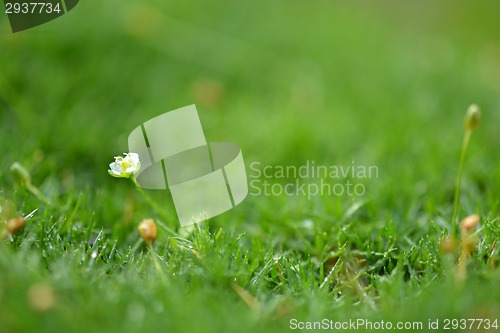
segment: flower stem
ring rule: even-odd
[[[466,129],[463,140],[461,150],[458,175],[455,191],[452,219],[452,224],[453,236],[458,238],[458,223],[457,218],[459,202],[460,193],[464,162],[468,145],[472,131],[470,129]]]
[[[28,183],[27,185],[26,183],[26,188],[41,201],[47,204],[50,204],[50,200],[35,186],[30,183]]]
[[[169,219],[167,215],[161,207],[157,205],[155,201],[149,196],[137,182],[136,178],[133,175],[131,178],[136,187],[143,197],[152,208],[167,222]],[[164,225],[163,228],[174,237],[181,237],[178,233]]]

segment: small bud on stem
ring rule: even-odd
[[[480,110],[478,106],[474,104],[472,104],[468,109],[466,113],[465,120],[465,126],[466,130],[471,131],[478,127],[480,120]]]
[[[458,237],[458,220],[457,222],[459,201],[461,185],[463,170],[464,162],[468,146],[472,132],[479,125],[480,117],[480,111],[478,105],[472,104],[468,109],[466,113],[465,120],[465,129],[466,129],[463,140],[461,150],[459,166],[457,181],[455,191],[451,224],[452,224],[453,236]]]
[[[156,240],[157,234],[157,228],[155,223],[153,219],[145,219],[139,224],[138,229],[141,236],[146,242],[148,246],[152,246],[152,243],[155,238]]]
[[[26,188],[40,200],[48,204],[50,203],[50,200],[35,186],[31,183],[31,176],[28,170],[19,163],[16,162],[11,165],[10,170],[16,184]]]
[[[462,220],[460,224],[461,234],[460,251],[457,265],[456,278],[459,283],[463,283],[467,276],[467,262],[477,245],[472,230],[479,224],[480,218],[478,214],[474,214],[468,216]]]
[[[2,233],[1,237],[0,238],[3,239],[9,236],[9,235],[13,235],[17,233],[24,228],[26,224],[26,220],[24,217],[20,216],[19,217],[13,218],[8,221],[5,228]]]
[[[23,229],[26,224],[26,220],[21,216],[18,217],[10,219],[7,223],[6,230],[9,234],[15,234],[21,230],[22,229]]]
[[[10,170],[14,179],[15,182],[20,186],[27,186],[31,185],[31,177],[29,171],[25,168],[20,164],[20,163],[16,162],[11,165]]]
[[[468,233],[474,229],[477,225],[478,224],[480,219],[479,215],[475,214],[468,216],[462,220],[462,221],[460,225],[462,232],[463,233]]]

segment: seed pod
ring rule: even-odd
[[[478,127],[480,119],[480,110],[478,106],[474,104],[470,105],[466,113],[465,120],[465,126],[467,130],[471,131]]]
[[[461,225],[460,226],[463,232],[469,232],[474,229],[477,225],[479,223],[480,219],[479,215],[475,214],[468,216],[461,221]]]
[[[157,236],[157,228],[155,223],[153,219],[145,219],[139,224],[138,229],[141,236],[146,242],[150,246],[152,242]]]
[[[21,230],[26,224],[26,221],[24,217],[20,216],[20,217],[13,218],[8,221],[7,224],[6,229],[7,233],[11,234],[15,234]]]

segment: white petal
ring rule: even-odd
[[[129,157],[134,164],[140,163],[139,162],[139,155],[136,153],[131,153],[130,152]]]
[[[110,163],[109,166],[112,171],[120,172],[121,170],[121,166],[118,164],[114,162],[112,163]]]
[[[136,165],[136,170],[135,168],[134,174],[138,172],[139,171],[141,167],[141,163],[138,161]]]
[[[136,171],[136,167],[135,166],[131,166],[123,171],[126,173],[130,173],[130,174],[135,172]]]
[[[120,173],[113,170],[108,170],[108,172],[111,176],[120,178],[121,177]]]

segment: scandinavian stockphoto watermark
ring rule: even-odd
[[[301,165],[265,165],[261,162],[255,161],[250,164],[249,183],[250,188],[249,193],[252,196],[303,196],[309,199],[316,196],[355,196],[359,197],[365,195],[367,189],[365,184],[366,180],[379,177],[379,170],[377,166],[373,165],[367,165],[357,164],[354,160],[347,164],[331,165],[318,164],[313,160],[308,160]]]

